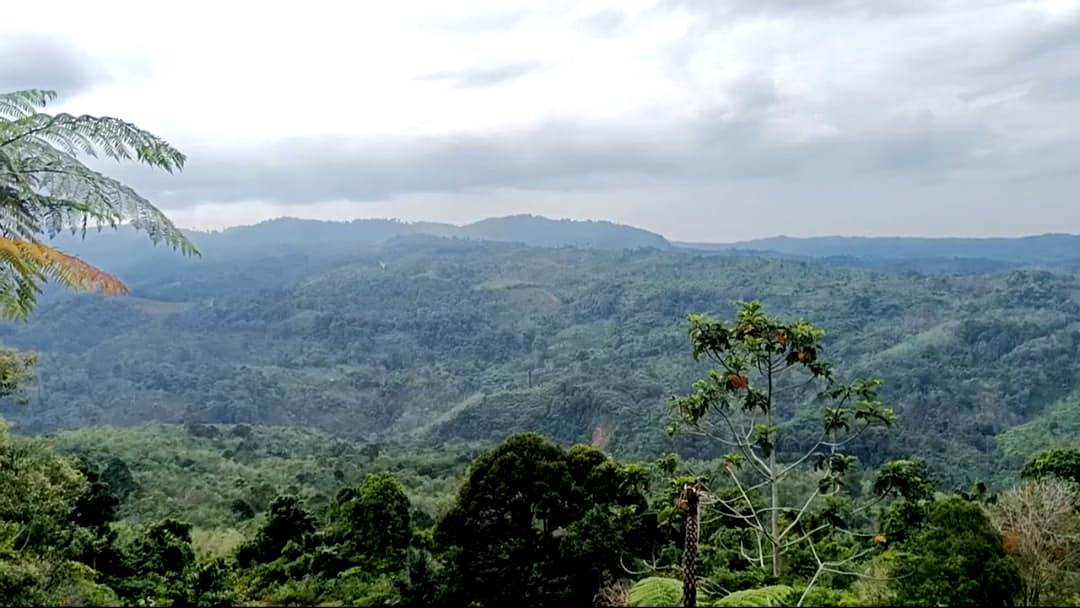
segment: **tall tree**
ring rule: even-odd
[[[114,160],[133,160],[171,173],[184,168],[185,156],[164,140],[125,121],[113,117],[78,116],[65,113],[50,114],[38,111],[57,97],[53,91],[25,90],[0,95],[0,314],[9,318],[25,318],[33,308],[41,283],[51,279],[70,288],[120,294],[128,290],[120,280],[91,265],[42,242],[42,238],[67,230],[85,233],[88,227],[116,227],[124,222],[147,233],[153,242],[161,242],[188,255],[198,251],[164,214],[133,189],[86,166],[79,157],[103,155]]]
[[[290,543],[295,543],[298,547],[308,548],[312,546],[316,528],[316,522],[313,516],[306,510],[298,497],[291,495],[280,495],[271,502],[266,520],[252,539],[244,543],[238,548],[237,559],[241,566],[247,567],[253,564],[267,563],[279,558]]]
[[[567,451],[536,434],[513,435],[501,445],[476,459],[450,508],[437,524],[434,541],[445,553],[448,602],[483,606],[587,604],[613,576],[620,574],[623,555],[630,560],[650,554],[655,519],[646,516],[647,474],[635,465],[619,465],[589,446],[576,446]]]
[[[369,570],[377,572],[397,572],[406,566],[411,535],[410,503],[399,480],[391,474],[370,474],[364,478],[358,489],[345,488],[340,491],[331,506],[331,514],[328,533],[333,540],[342,545],[344,555],[349,561],[362,564]]]
[[[1022,582],[1015,564],[1006,556],[1001,537],[993,527],[980,505],[952,496],[935,502],[930,512],[927,523],[919,532],[903,542],[896,556],[890,583],[896,593],[895,600],[898,605],[928,606],[933,605],[962,606],[1011,606],[1022,589]]]
[[[691,314],[689,334],[694,359],[705,358],[716,366],[694,384],[692,394],[672,399],[675,421],[668,429],[673,433],[682,430],[712,439],[733,450],[726,460],[726,470],[739,493],[733,500],[717,496],[701,505],[715,504],[724,515],[745,521],[759,537],[757,559],[762,568],[768,560],[773,577],[782,573],[782,555],[795,544],[812,541],[812,534],[802,528],[803,518],[819,498],[840,492],[855,460],[842,452],[843,447],[874,425],[890,425],[894,420],[893,412],[876,396],[881,380],[867,379],[844,384],[834,380],[832,367],[821,358],[823,330],[802,319],[789,324],[767,315],[760,302],[740,303],[732,324],[701,314]],[[782,403],[789,412],[816,383],[821,390],[817,397],[825,401],[819,439],[783,463],[778,457]],[[820,483],[797,505],[782,504],[779,493],[780,482],[810,463],[821,472]],[[757,509],[751,496],[760,491],[765,495],[767,506]],[[821,568],[832,567],[819,560]]]

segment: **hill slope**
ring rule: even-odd
[[[1080,282],[1074,276],[1032,271],[951,277],[875,273],[812,262],[652,249],[618,250],[547,248],[419,235],[348,243],[243,243],[244,231],[226,231],[211,238],[201,260],[185,260],[146,248],[129,249],[123,261],[110,252],[124,234],[93,238],[82,246],[90,258],[118,271],[134,288],[133,296],[115,299],[51,292],[29,324],[0,326],[3,343],[42,351],[40,382],[28,407],[6,407],[2,413],[28,431],[153,421],[243,423],[312,426],[355,437],[493,441],[515,430],[536,430],[565,441],[602,441],[617,455],[646,456],[674,447],[704,455],[705,446],[673,442],[662,433],[668,395],[687,390],[701,368],[690,360],[685,333],[685,315],[693,310],[729,314],[734,300],[761,299],[778,314],[808,318],[828,329],[831,356],[842,369],[882,376],[904,419],[899,434],[866,440],[858,452],[869,465],[891,456],[926,455],[947,478],[960,480],[1013,467],[1015,459],[987,460],[997,451],[997,435],[1056,413],[1050,408],[1080,391]],[[792,424],[805,437],[814,421],[798,419]]]

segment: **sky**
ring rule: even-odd
[[[654,230],[674,240],[723,242],[777,235],[1003,236],[1080,231],[1080,0],[658,0],[580,1],[472,0],[325,2],[144,2],[43,0],[6,5],[0,25],[0,89],[53,88],[61,97],[46,110],[118,116],[164,137],[189,156],[184,172],[174,176],[131,165],[94,164],[135,187],[183,227],[213,229],[287,216],[338,220],[373,217],[465,223],[488,217],[530,212],[556,218],[605,219]]]

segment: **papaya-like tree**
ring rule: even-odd
[[[80,158],[103,156],[120,161],[133,160],[171,173],[183,169],[185,156],[161,138],[117,118],[40,112],[56,95],[53,91],[23,90],[0,95],[0,315],[10,318],[25,319],[32,309],[43,282],[51,280],[71,288],[114,294],[126,293],[127,287],[117,278],[42,241],[64,230],[84,233],[89,228],[115,227],[125,223],[148,234],[153,243],[161,242],[185,254],[198,254],[196,249],[162,212],[131,188],[86,166]]]
[[[892,409],[878,399],[879,379],[867,379],[844,383],[836,380],[831,366],[822,357],[823,330],[804,320],[785,322],[767,315],[760,302],[739,303],[734,322],[725,322],[703,314],[691,314],[689,333],[694,359],[706,359],[714,366],[705,377],[695,383],[691,394],[672,398],[673,421],[668,430],[711,438],[732,451],[725,459],[725,469],[737,491],[734,498],[717,495],[701,499],[702,507],[716,507],[723,516],[743,520],[759,540],[747,557],[776,576],[782,575],[783,554],[798,543],[812,543],[818,528],[807,530],[805,519],[820,499],[841,493],[856,460],[842,450],[870,427],[891,425],[895,419]],[[816,390],[822,406],[820,434],[810,445],[785,445],[785,460],[780,458],[782,411],[790,412]],[[795,504],[783,504],[778,488],[784,479],[811,467],[821,473],[817,486]],[[837,565],[818,558],[819,572],[836,570]],[[752,498],[763,494],[765,507]]]

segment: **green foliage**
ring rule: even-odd
[[[1021,592],[1022,583],[1016,565],[1006,557],[1001,538],[993,528],[980,506],[957,497],[948,497],[933,503],[925,528],[904,542],[896,558],[891,576],[897,603],[901,605],[962,605],[999,606],[1010,605]]]
[[[606,582],[621,573],[621,558],[645,557],[652,548],[655,521],[645,517],[647,476],[639,467],[618,465],[594,449],[579,445],[567,451],[536,434],[511,435],[502,445],[482,455],[473,463],[453,505],[439,521],[435,531],[435,542],[446,554],[448,600],[486,605],[505,605],[528,597],[529,604],[588,603]]]
[[[610,251],[532,248],[503,243],[412,237],[375,243],[365,222],[332,225],[335,234],[323,239],[324,223],[277,223],[196,236],[207,257],[196,262],[152,248],[137,232],[125,230],[80,240],[59,236],[57,244],[122,276],[137,297],[107,300],[89,295],[49,294],[28,325],[0,327],[3,344],[41,352],[33,408],[5,409],[4,414],[29,431],[154,421],[275,425],[305,424],[348,437],[383,443],[411,439],[497,443],[509,432],[535,430],[564,443],[603,441],[616,457],[648,460],[673,449],[685,457],[721,457],[721,448],[685,437],[673,442],[663,432],[664,398],[679,387],[689,387],[702,371],[680,339],[688,312],[705,311],[729,319],[736,299],[761,299],[781,319],[805,317],[830,330],[821,345],[853,375],[882,375],[881,399],[894,404],[900,420],[887,441],[869,432],[847,446],[865,467],[919,454],[950,490],[980,478],[998,487],[1009,483],[1027,455],[1006,450],[1003,432],[1043,416],[1080,391],[1080,359],[1074,358],[1080,283],[1075,276],[1028,271],[952,276],[839,268],[826,263],[737,255],[706,255],[676,250]],[[785,400],[777,447],[781,461],[820,435],[824,413],[808,392]],[[1064,410],[1041,430],[1068,446],[1070,421]]]
[[[72,463],[34,441],[9,435],[6,424],[0,419],[0,489],[0,520],[19,526],[14,541],[17,546],[52,545],[57,544],[68,535],[66,524],[75,502],[87,489],[86,480]]]
[[[15,397],[20,403],[28,402],[27,387],[34,377],[33,369],[38,357],[36,353],[28,353],[6,348],[0,348],[0,398]]]
[[[629,597],[631,606],[682,606],[682,580],[660,577],[650,577],[638,581],[631,587]],[[703,599],[701,604],[705,606],[756,606],[768,607],[789,605],[796,598],[792,587],[785,585],[773,585],[736,591],[716,600]]]
[[[472,444],[440,445],[376,444],[348,441],[312,429],[237,425],[206,425],[192,429],[176,425],[152,425],[126,428],[96,427],[56,434],[47,440],[60,451],[97,463],[122,462],[130,477],[121,483],[130,492],[117,510],[118,517],[140,526],[179,514],[194,526],[193,537],[198,539],[200,530],[253,530],[257,523],[245,515],[263,513],[279,493],[298,494],[317,516],[328,508],[336,492],[344,485],[357,484],[369,473],[390,472],[400,480],[411,502],[432,518],[452,494],[458,477],[478,449]],[[101,474],[107,476],[114,465],[106,465]],[[243,503],[242,514],[236,511],[237,500]]]
[[[173,602],[182,601],[189,595],[188,571],[195,565],[195,555],[191,545],[191,525],[172,519],[167,519],[147,528],[123,551],[127,575],[116,584],[118,594],[132,601],[149,600]]]
[[[1053,449],[1066,449],[1076,444],[1080,435],[1080,399],[1075,395],[1071,395],[1067,398],[1048,405],[1035,417],[1023,424],[1010,428],[999,436],[999,444],[1004,452],[1016,457],[1029,457],[1037,452]]]
[[[85,509],[100,502],[88,497],[103,489],[89,483],[73,462],[59,455],[41,442],[9,435],[4,421],[0,420],[0,595],[8,605],[48,605],[111,604],[116,603],[116,596],[110,588],[102,584],[100,573],[81,561],[93,563],[102,568],[114,565],[109,557],[112,538],[103,527],[109,520],[106,502],[106,513],[88,513]]]
[[[1021,474],[1022,479],[1037,479],[1047,477],[1054,477],[1080,484],[1080,448],[1065,448],[1049,450],[1035,454],[1026,464]]]
[[[609,589],[626,589],[624,565],[640,565],[679,551],[681,518],[673,510],[661,526],[658,516],[685,483],[698,483],[732,463],[724,460],[688,463],[669,456],[651,468],[615,462],[594,448],[578,445],[566,450],[536,435],[516,435],[476,459],[433,534],[414,517],[405,483],[392,474],[370,472],[340,489],[317,518],[296,495],[278,496],[241,531],[223,526],[209,532],[236,540],[215,551],[196,551],[196,538],[207,534],[173,517],[138,525],[129,509],[144,492],[157,492],[153,467],[183,458],[212,435],[267,438],[262,450],[320,450],[323,437],[244,427],[211,427],[188,432],[175,427],[146,429],[159,445],[128,465],[126,450],[76,450],[78,461],[59,455],[48,443],[0,434],[0,592],[8,604],[245,605],[405,605],[447,602],[477,605],[591,603]],[[925,465],[909,460],[888,463],[866,487],[881,495],[886,514],[904,505],[920,508],[921,517],[911,519],[907,536],[890,539],[888,551],[843,566],[891,582],[872,588],[829,575],[817,577],[803,605],[922,604],[934,597],[961,604],[1009,595],[1016,571],[977,503],[953,498],[930,503],[931,481]],[[788,553],[788,573],[779,581],[743,558],[740,550],[750,546],[744,522],[735,516],[703,519],[701,575],[702,605],[777,605],[794,603],[816,571],[806,549]],[[620,603],[635,605],[679,605],[682,582],[676,579],[648,578],[631,587]],[[868,520],[853,516],[851,504],[835,495],[805,517],[808,530],[833,517],[870,529]],[[850,555],[853,540],[818,532],[814,546],[823,560]],[[374,460],[414,471],[437,464],[419,455],[377,455]],[[786,480],[780,495],[798,494],[816,485],[809,472]],[[189,467],[188,479],[170,478],[170,483],[192,484],[215,471]],[[220,497],[221,526],[230,525],[227,497]],[[730,498],[733,488],[720,488],[710,498]],[[666,483],[650,494],[649,481],[658,478]],[[709,472],[706,476],[684,474],[698,468]],[[844,487],[860,486],[857,474]],[[319,447],[305,444],[308,438],[320,439]],[[718,589],[733,592],[716,600]]]
[[[635,582],[629,592],[630,605],[635,607],[672,606],[680,606],[682,602],[682,590],[683,582],[677,579],[658,577],[650,577]]]
[[[737,591],[717,600],[713,601],[710,605],[715,606],[766,606],[770,607],[787,605],[794,597],[794,591],[792,587],[785,585],[773,585],[760,588]]]
[[[932,474],[924,461],[918,460],[894,460],[885,464],[879,471],[873,487],[875,494],[882,497],[895,494],[909,501],[927,500],[933,497],[934,490],[936,485]]]
[[[296,551],[310,548],[313,544],[316,525],[314,518],[304,509],[297,497],[286,495],[275,498],[271,503],[266,520],[253,539],[239,548],[237,559],[242,566],[271,562],[283,556],[290,544],[296,545]]]
[[[358,489],[346,488],[338,492],[331,507],[328,534],[332,540],[342,545],[341,555],[346,559],[362,565],[369,571],[378,573],[397,572],[406,566],[407,551],[412,535],[409,500],[401,484],[394,476],[386,474],[373,474],[365,477]]]
[[[186,157],[160,138],[118,118],[69,115],[65,113],[52,115],[38,111],[57,96],[51,91],[27,90],[0,94],[0,205],[4,210],[0,241],[0,310],[7,317],[25,318],[34,306],[40,283],[49,277],[71,287],[97,289],[109,292],[123,291],[123,285],[89,265],[40,243],[38,238],[65,230],[86,232],[87,226],[116,228],[123,221],[147,233],[154,243],[161,241],[185,253],[197,253],[194,247],[169,219],[134,190],[87,167],[78,157],[103,155],[116,160],[133,160],[171,173],[182,168]]]

